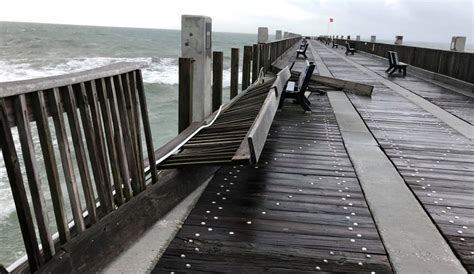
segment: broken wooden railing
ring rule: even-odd
[[[155,156],[157,160],[159,169],[201,165],[224,165],[257,163],[263,149],[271,125],[277,110],[281,95],[290,75],[289,67],[285,67],[276,77],[266,77],[266,79],[259,79],[244,91],[239,94],[228,103],[222,106],[218,110],[203,121],[194,123],[169,143],[158,150]]]
[[[100,68],[66,75],[30,80],[0,83],[0,143],[28,259],[29,268],[32,273],[50,260],[60,247],[108,214],[130,200],[145,189],[145,168],[143,158],[142,135],[144,135],[148,157],[154,163],[154,152],[141,71],[142,63],[118,63]],[[46,195],[36,157],[34,140],[33,136],[38,136],[48,184],[49,195]],[[45,196],[51,196],[55,225],[58,237],[54,237],[50,227],[45,200]],[[152,165],[146,169],[153,182],[157,181],[156,166]],[[15,135],[19,136],[21,152],[16,150]],[[29,190],[25,189],[22,174],[26,174]],[[68,206],[62,191],[66,187]],[[38,231],[41,247],[39,247],[35,227]],[[62,166],[63,176],[59,175],[58,166]],[[67,216],[71,212],[73,223]]]

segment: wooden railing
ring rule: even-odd
[[[346,41],[350,42],[351,46],[358,50],[386,58],[387,56],[387,51],[396,51],[398,54],[399,60],[416,67],[464,81],[470,83],[474,83],[474,73],[471,72],[474,65],[474,54],[467,52],[460,52],[419,47],[405,45],[401,45],[373,42],[348,40],[344,39],[335,39],[335,43],[344,45]]]
[[[157,181],[157,174],[155,164],[145,168],[142,144],[142,134],[144,134],[149,162],[154,163],[154,151],[141,72],[142,63],[118,63],[109,66],[73,74],[23,81],[0,83],[0,143],[28,259],[30,271],[34,272],[51,259],[59,247],[80,234],[99,220],[137,195],[146,188],[146,180]],[[36,159],[33,136],[39,137],[54,215],[54,219],[58,237],[54,237],[50,227],[45,200],[45,189],[42,185],[39,167]],[[16,151],[14,139],[15,133],[19,136],[22,154]],[[69,205],[65,204],[62,188],[66,188]],[[26,192],[22,174],[26,174],[29,188]],[[35,228],[37,229],[42,248],[39,247]],[[62,166],[63,176],[59,175],[58,166]],[[67,211],[72,213],[72,222],[67,216]],[[85,209],[81,202],[81,196],[85,202]],[[76,176],[76,166],[80,176]],[[31,127],[34,121],[37,127]],[[33,219],[32,208],[36,222]],[[60,154],[59,160],[55,155]],[[21,162],[18,155],[22,155]]]
[[[267,72],[272,64],[289,49],[296,43],[302,39],[299,36],[265,43],[255,44],[252,46],[244,46],[243,50],[241,87],[241,91],[247,90],[251,83],[256,81],[262,68]],[[180,58],[179,63],[179,118],[179,132],[184,131],[191,123],[191,108],[192,104],[191,99],[192,89],[193,61],[189,58]],[[213,63],[212,72],[213,76],[212,91],[212,111],[217,110],[222,103],[223,81],[223,51],[213,51]],[[231,70],[230,81],[230,99],[234,98],[238,93],[239,79],[238,81],[240,48],[231,48],[231,62],[230,66]]]

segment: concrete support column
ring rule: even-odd
[[[395,42],[394,44],[398,45],[402,45],[403,43],[403,36],[398,35],[398,36],[395,37]]]
[[[336,39],[339,39],[339,35],[336,35]]]
[[[451,50],[453,51],[464,52],[466,43],[466,37],[464,36],[453,36],[452,39],[450,49]]]
[[[192,85],[193,94],[192,95],[192,121],[200,121],[210,114],[212,110],[211,75],[212,63],[212,20],[210,17],[193,15],[182,15],[181,43],[182,57],[187,58],[191,58],[194,60],[193,65],[194,71]]]
[[[341,39],[344,39],[344,35],[341,35]]]
[[[288,33],[286,30],[283,34],[283,38],[285,39],[288,38]]]
[[[275,36],[275,40],[281,40],[282,38],[282,31],[280,30],[276,30]]]
[[[347,40],[351,40],[351,36],[349,34],[347,37]]]
[[[360,41],[360,35],[357,35],[356,37],[356,41]]]
[[[376,41],[376,36],[374,35],[372,35],[370,41],[373,43],[377,42]]]
[[[257,42],[260,43],[264,43],[268,42],[268,28],[266,27],[259,27],[258,30],[258,37]]]

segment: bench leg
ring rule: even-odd
[[[391,75],[395,72],[397,68],[395,66],[389,73],[389,75]]]
[[[284,91],[280,98],[278,109],[282,109],[283,107],[284,101],[286,97],[285,98],[285,93]]]
[[[348,55],[348,51],[347,52],[346,50],[345,55]]]
[[[306,111],[312,111],[308,104],[306,103],[304,99],[299,96],[296,99],[297,103],[300,104],[301,107]],[[304,95],[303,96],[304,98]]]
[[[387,73],[387,72],[393,68],[393,66],[389,66],[388,70],[387,68],[385,72]]]
[[[406,68],[407,67],[403,68],[403,76],[406,76]]]
[[[304,96],[302,96],[304,101],[307,105],[311,105],[311,103],[307,97],[303,95]]]
[[[303,53],[303,56],[307,59],[306,53]]]

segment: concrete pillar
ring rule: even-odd
[[[395,37],[395,42],[394,44],[398,45],[402,45],[403,43],[403,36],[398,35],[398,36]]]
[[[275,40],[281,40],[282,38],[282,31],[280,30],[276,30],[275,36]]]
[[[465,48],[466,41],[466,37],[464,36],[453,36],[452,39],[450,49],[451,50],[460,52],[464,52]]]
[[[357,35],[356,37],[356,41],[360,41],[360,35]]]
[[[347,37],[347,40],[351,40],[351,36],[349,34]]]
[[[336,35],[336,39],[339,39],[339,35]]]
[[[268,28],[266,27],[259,27],[258,30],[258,37],[257,42],[260,43],[264,43],[268,42]]]
[[[201,121],[212,112],[211,74],[212,64],[212,21],[211,17],[191,15],[182,15],[181,39],[182,57],[186,58],[190,58],[194,59],[193,66],[194,73],[193,76],[192,113],[192,121]]]
[[[376,41],[376,37],[377,36],[373,35],[372,34],[370,42],[371,41],[373,43],[377,42]]]
[[[341,35],[341,39],[344,39],[344,37],[345,36]]]
[[[285,31],[283,34],[283,37],[284,39],[288,38],[288,32]]]

